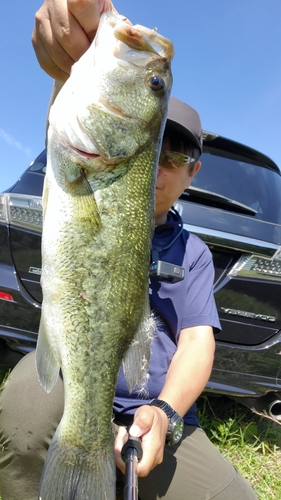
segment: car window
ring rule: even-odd
[[[221,156],[221,152],[214,153],[210,152],[204,152],[201,157],[202,166],[192,183],[193,188],[203,189],[218,194],[245,205],[251,208],[257,212],[255,217],[259,219],[274,223],[281,224],[281,176],[276,172],[268,168],[248,162],[241,158],[233,158]]]

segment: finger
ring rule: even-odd
[[[68,0],[68,8],[72,15],[80,26],[84,31],[87,37],[90,42],[94,39],[98,26],[101,12],[103,12],[104,2],[99,2],[95,0]],[[107,2],[108,4],[108,10],[110,10],[111,2]]]
[[[164,443],[156,431],[156,435],[153,430],[142,437],[142,450],[143,454],[142,459],[139,463],[137,468],[137,472],[140,477],[144,477],[148,475],[150,471],[163,461],[164,447]]]
[[[120,427],[118,431],[118,433],[115,439],[114,448],[116,465],[124,474],[125,472],[125,464],[121,456],[122,449],[124,445],[128,439],[128,435],[127,431],[125,427]]]
[[[54,39],[52,42],[52,50],[48,44],[44,44],[41,39],[38,35],[36,28],[35,28],[32,35],[32,43],[39,63],[42,69],[45,71],[53,78],[60,81],[65,82],[69,76],[74,61],[65,51],[58,42]]]
[[[65,78],[64,72],[69,75],[73,62],[77,61],[90,46],[90,42],[85,32],[73,15],[66,8],[63,2],[57,5],[53,9],[45,2],[35,15],[35,26],[32,37],[33,46],[40,65],[47,73],[58,79],[58,70]]]

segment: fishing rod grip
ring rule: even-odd
[[[124,445],[121,451],[121,456],[126,465],[125,474],[125,484],[123,494],[123,500],[138,500],[138,486],[137,465],[142,457],[142,451],[141,442],[139,438],[131,437],[129,434],[129,439]]]
[[[128,441],[125,443],[121,451],[121,456],[124,462],[126,463],[126,459],[128,455],[130,453],[129,449],[135,450],[138,461],[142,460],[142,449],[141,442],[140,438],[137,437],[133,437],[129,435]]]

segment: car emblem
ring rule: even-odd
[[[41,268],[33,267],[29,267],[29,273],[32,274],[41,275]]]
[[[239,316],[249,318],[256,320],[260,320],[270,322],[275,322],[276,318],[272,316],[262,314],[258,314],[246,311],[228,308],[221,307],[221,310],[225,313],[231,315]]]

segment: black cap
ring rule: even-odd
[[[188,138],[195,146],[199,148],[201,153],[202,153],[203,136],[202,133],[201,121],[199,115],[196,110],[185,103],[179,100],[174,97],[170,97],[168,109],[167,125],[171,125],[175,129]]]

